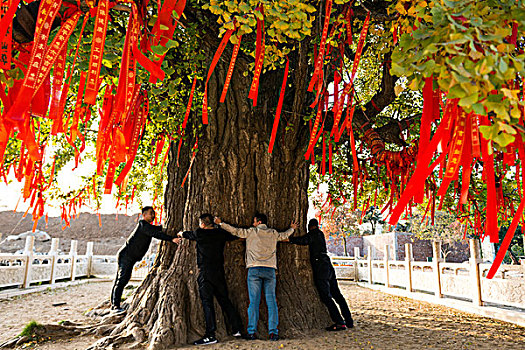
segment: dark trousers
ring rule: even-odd
[[[198,278],[198,282],[199,292],[205,317],[206,331],[205,336],[215,336],[216,326],[216,322],[214,304],[214,295],[217,300],[221,308],[226,315],[233,332],[241,331],[242,327],[242,323],[239,314],[229,299],[226,282],[223,270],[219,269],[205,270],[201,269]]]
[[[318,291],[321,300],[327,307],[331,318],[334,323],[341,324],[345,323],[350,324],[352,317],[347,303],[339,288],[333,267],[331,264],[322,263],[318,265],[313,265],[314,277],[314,282]],[[339,310],[336,304],[336,302],[339,306]]]
[[[116,278],[112,289],[111,300],[111,305],[120,308],[121,298],[125,287],[129,281],[131,277],[134,265],[136,261],[124,254],[119,254],[118,259],[118,270]]]

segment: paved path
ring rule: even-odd
[[[348,300],[356,320],[356,328],[344,332],[332,333],[318,331],[306,337],[283,340],[277,343],[260,340],[252,342],[225,339],[219,344],[205,347],[210,350],[285,349],[322,350],[379,349],[479,349],[483,350],[522,349],[525,343],[525,328],[507,323],[465,313],[427,303],[390,295],[360,287],[352,283],[341,283],[341,287]],[[2,328],[0,340],[8,338],[20,332],[24,325],[32,319],[42,323],[47,322],[57,322],[64,319],[80,321],[88,319],[82,313],[108,297],[111,287],[111,282],[100,282],[81,285],[45,292],[22,296],[12,300],[0,301],[0,324]],[[53,350],[63,350],[84,349],[95,340],[87,337],[39,345],[36,349]],[[50,304],[65,301],[66,305],[54,307]]]

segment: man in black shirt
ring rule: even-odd
[[[215,228],[213,224],[213,216],[210,214],[204,214],[199,217],[199,228],[195,231],[191,231],[179,232],[177,236],[191,240],[196,241],[197,257],[197,263],[199,270],[198,280],[199,292],[205,317],[206,331],[202,338],[194,342],[194,345],[203,345],[216,343],[217,339],[215,338],[216,324],[214,305],[214,296],[225,313],[232,328],[232,333],[234,337],[240,337],[241,333],[242,323],[239,314],[229,299],[225,277],[224,268],[224,250],[225,242],[236,239],[236,237],[219,228]]]
[[[118,251],[118,270],[112,291],[111,298],[112,310],[123,311],[120,306],[121,298],[124,288],[131,278],[134,264],[142,259],[148,250],[153,237],[167,241],[177,242],[177,238],[169,236],[162,232],[162,227],[151,224],[155,218],[155,212],[152,206],[147,206],[142,209],[143,219],[139,221],[136,227],[132,233],[128,238],[124,246]]]
[[[333,266],[327,252],[324,234],[319,228],[319,224],[317,219],[310,219],[308,226],[308,231],[306,235],[298,237],[290,237],[289,241],[294,244],[309,246],[310,260],[313,272],[314,282],[318,291],[321,300],[327,307],[331,318],[334,324],[326,328],[329,331],[338,331],[353,327],[353,320],[348,306],[344,297],[339,289]],[[335,302],[339,305],[341,312],[338,309]]]

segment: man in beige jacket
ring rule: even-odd
[[[246,266],[248,270],[247,282],[249,297],[247,339],[252,340],[256,339],[257,324],[259,316],[259,307],[261,296],[261,292],[264,291],[268,310],[268,324],[270,340],[276,341],[279,339],[277,325],[278,327],[278,310],[275,291],[276,283],[276,272],[277,264],[276,253],[278,241],[286,240],[297,228],[297,223],[292,221],[291,228],[284,232],[279,232],[273,229],[267,227],[267,216],[264,214],[256,214],[254,218],[253,227],[247,229],[234,227],[225,223],[218,217],[215,218],[215,223],[221,226],[225,230],[236,236],[242,238],[246,238]]]

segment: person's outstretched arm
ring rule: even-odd
[[[291,237],[289,238],[289,242],[294,244],[301,245],[308,245],[312,242],[312,238],[309,232],[308,233],[302,236]]]
[[[247,238],[249,235],[254,229],[255,228],[238,228],[222,222],[222,221],[220,217],[215,217],[214,222],[218,225],[223,229],[231,234],[240,238]]]
[[[141,220],[139,224],[141,226],[140,229],[147,235],[161,240],[170,241],[176,243],[177,238],[168,235],[163,232],[162,226],[153,225],[149,223],[144,220]]]
[[[298,226],[299,225],[295,222],[293,220],[290,226],[291,226],[289,229],[284,232],[277,232],[278,237],[277,238],[278,241],[282,241],[288,239],[288,237],[290,237],[297,228]]]
[[[223,234],[223,239],[226,241],[233,241],[239,239],[239,237],[238,237],[219,227],[220,232]]]
[[[196,231],[184,231],[178,233],[178,237],[187,239],[195,241],[196,239],[197,241],[197,236]]]

